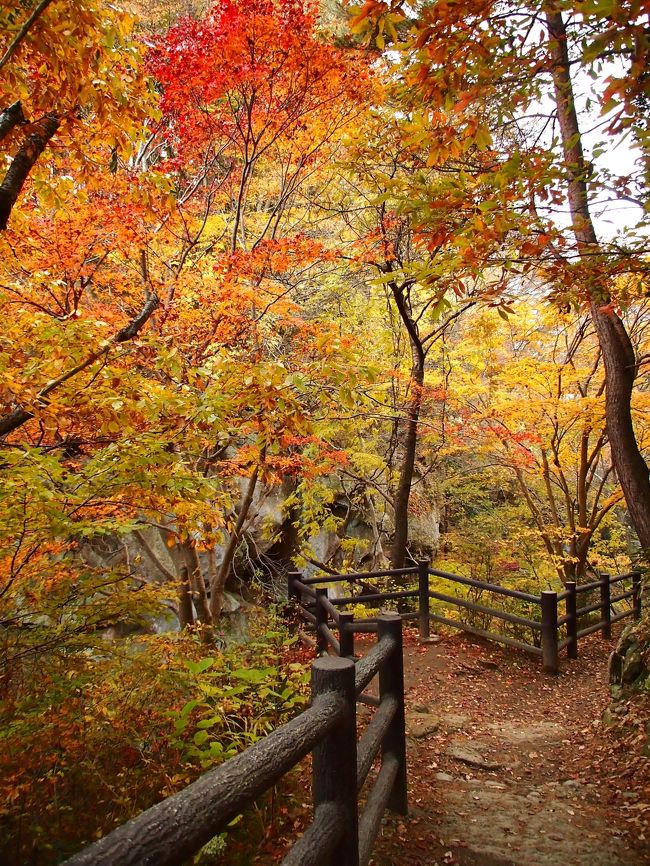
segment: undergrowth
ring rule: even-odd
[[[0,861],[7,866],[51,866],[163,798],[183,788],[208,769],[240,751],[298,712],[306,700],[306,670],[301,651],[272,614],[258,616],[251,625],[252,641],[205,656],[206,648],[195,635],[141,635],[113,642],[98,637],[94,643],[78,650],[47,648],[24,663],[22,671],[3,692],[0,709]]]

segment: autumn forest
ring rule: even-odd
[[[650,254],[650,32],[644,0],[434,0],[430,2],[301,0],[1,0],[0,19],[0,492],[0,858],[7,864],[53,865],[253,743],[307,705],[308,659],[286,614],[286,572],[316,576],[432,562],[437,568],[534,594],[645,566],[650,548],[650,323],[648,289]],[[194,862],[209,866],[228,847],[228,833]],[[649,640],[647,618],[635,627]]]

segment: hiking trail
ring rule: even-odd
[[[423,647],[408,639],[405,648],[405,665],[410,817],[388,816],[370,862],[376,866],[556,866],[563,863],[578,866],[639,866],[650,863],[648,759],[635,755],[625,742],[604,727],[600,716],[609,703],[606,669],[607,657],[615,643],[593,635],[581,644],[580,660],[563,663],[559,676],[547,676],[534,661],[515,652],[457,635]],[[635,716],[624,704],[619,712]]]

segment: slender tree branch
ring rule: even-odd
[[[0,70],[7,64],[33,25],[50,4],[53,0],[41,0],[27,19],[16,35],[0,60]]]
[[[36,397],[36,403],[41,406],[46,405],[48,395],[57,388],[92,365],[101,358],[105,358],[114,344],[122,343],[134,338],[144,326],[159,305],[159,300],[156,294],[151,294],[145,303],[140,313],[119,331],[99,349],[93,352],[77,365],[49,383],[39,391]],[[5,436],[18,428],[34,417],[34,412],[19,407],[6,415],[0,418],[0,437]]]

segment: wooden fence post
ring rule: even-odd
[[[397,702],[397,709],[385,735],[382,746],[382,757],[392,756],[398,760],[398,770],[391,794],[388,800],[387,807],[393,811],[403,815],[408,814],[406,745],[404,703],[403,651],[402,636],[402,619],[397,613],[378,617],[379,639],[388,635],[394,640],[396,645],[394,650],[379,672],[379,680],[380,702],[391,695]]]
[[[610,574],[604,573],[600,575],[600,593],[601,603],[600,614],[603,625],[601,635],[603,639],[611,639],[611,595]]]
[[[418,585],[419,607],[419,637],[421,641],[429,640],[430,630],[429,607],[430,602],[429,593],[429,573],[428,575],[429,564],[428,560],[419,560],[417,564],[418,566]]]
[[[339,613],[339,631],[340,657],[354,658],[354,633],[352,629],[354,618],[354,613]]]
[[[344,832],[340,843],[327,862],[341,866],[359,866],[358,845],[357,764],[355,668],[353,660],[332,656],[325,656],[314,661],[312,665],[312,694],[314,701],[323,693],[336,692],[345,705],[345,713],[342,719],[313,750],[313,803],[315,811],[321,804],[334,803],[340,808],[344,825]]]
[[[287,573],[287,596],[289,603],[293,599],[300,601],[299,595],[294,586],[294,580],[300,580],[301,574],[299,571],[291,571]]]
[[[568,640],[567,647],[567,657],[571,659],[578,659],[577,614],[577,600],[576,589],[577,585],[575,581],[570,581],[565,584],[565,588],[568,593],[566,597],[567,635]]]
[[[321,629],[321,625],[327,625],[328,615],[327,611],[320,601],[322,597],[327,598],[327,588],[316,588],[315,609],[316,624],[315,622],[317,650],[318,654],[327,653],[328,646],[327,639]]]
[[[544,670],[550,673],[558,673],[559,668],[558,653],[558,621],[557,611],[558,607],[557,592],[551,591],[543,591],[541,595],[542,631],[542,657]]]
[[[641,596],[642,582],[642,577],[641,572],[636,571],[632,573],[633,591],[634,589],[633,603],[634,619],[638,621],[641,617],[642,609],[642,600]]]

